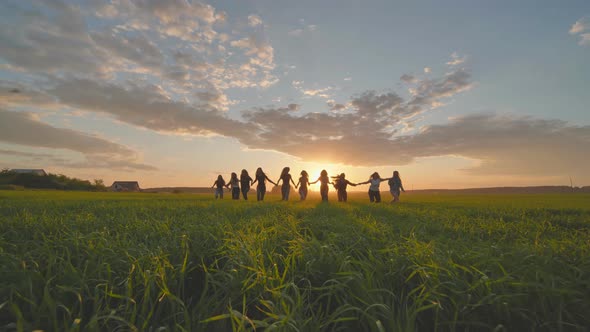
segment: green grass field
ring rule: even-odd
[[[587,330],[590,325],[590,195],[433,195],[405,194],[400,205],[369,204],[365,194],[353,194],[350,202],[321,204],[316,197],[306,202],[282,202],[270,195],[264,203],[212,199],[212,195],[134,194],[33,191],[0,191],[0,330],[93,331],[228,331],[232,330],[325,331],[472,331]]]

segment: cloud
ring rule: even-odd
[[[299,28],[293,29],[288,32],[288,35],[295,37],[301,37],[304,33],[309,32],[309,33],[313,32],[317,30],[317,25],[311,24]],[[302,24],[306,23],[305,22],[300,20],[301,25]]]
[[[315,96],[323,98],[330,98],[330,95],[326,93],[331,90],[333,89],[330,87],[325,87],[327,88],[313,89],[304,89],[300,91],[306,96]]]
[[[267,69],[274,69],[275,66],[274,61],[274,50],[272,46],[267,42],[259,38],[254,35],[250,35],[249,37],[238,40],[235,40],[230,43],[231,46],[242,49],[246,49],[246,55],[255,56],[255,57],[250,58],[250,63]]]
[[[431,72],[431,68],[429,67],[424,67],[423,71],[425,72],[423,73],[430,73]]]
[[[403,74],[400,78],[401,81],[405,83],[416,83],[418,81],[417,78],[412,75],[407,74]]]
[[[590,21],[587,17],[583,17],[574,23],[570,29],[568,34],[575,35],[579,35],[580,39],[578,43],[580,46],[590,45]]]
[[[552,175],[574,174],[583,175],[590,158],[586,148],[590,142],[590,126],[573,126],[559,120],[550,120],[487,113],[471,115],[454,119],[449,124],[429,126],[418,134],[400,138],[396,140],[402,150],[399,155],[405,155],[407,160],[423,156],[457,155],[480,160],[480,165],[467,170],[470,173],[477,174]]]
[[[257,15],[249,15],[248,18],[248,22],[249,26],[254,27],[258,26],[263,24],[262,19]]]
[[[127,147],[96,136],[65,128],[57,128],[36,120],[33,114],[24,112],[13,112],[0,109],[0,141],[12,144],[55,149],[65,149],[81,153],[90,161],[95,162],[99,161],[105,167],[134,169],[151,170],[156,168],[137,162],[137,154]],[[19,156],[25,157],[27,153],[20,153]],[[41,155],[36,155],[40,157],[48,157]],[[7,151],[3,151],[5,155]]]
[[[577,43],[582,46],[590,45],[590,33],[579,34],[580,37],[580,41]]]
[[[293,82],[292,80],[292,86],[297,90],[302,93],[304,97],[317,97],[327,99],[331,98],[331,95],[327,92],[334,90],[334,88],[333,87],[329,87],[312,89],[307,89],[303,87],[304,81],[298,81],[294,80]]]
[[[330,111],[341,111],[346,109],[346,105],[337,103],[330,103],[329,105],[330,107]]]
[[[457,52],[453,52],[451,55],[451,59],[448,63],[447,61],[447,65],[452,66],[456,66],[462,64],[466,61],[467,58],[464,56],[460,56]]]
[[[101,59],[94,51],[94,47],[91,40],[86,32],[86,26],[80,10],[75,7],[55,2],[46,4],[45,13],[37,9],[27,10],[10,6],[10,2],[1,2],[0,9],[4,12],[10,11],[12,15],[3,17],[0,27],[0,57],[7,61],[13,68],[47,72],[55,72],[59,70],[73,72],[83,72],[88,71],[102,75],[108,71],[108,59]]]
[[[0,154],[12,156],[22,157],[31,158],[47,158],[52,157],[54,156],[50,154],[38,153],[34,153],[18,151],[12,150],[0,149]]]
[[[581,18],[581,19],[575,22],[572,26],[569,31],[569,34],[575,35],[580,33],[586,30],[590,29],[590,21],[586,18]]]
[[[160,1],[140,1],[122,0],[110,3],[88,2],[80,6],[59,1],[32,3],[28,0],[16,1],[0,1],[0,11],[11,13],[0,22],[0,60],[4,62],[4,68],[22,76],[24,72],[28,77],[20,83],[30,84],[32,75],[36,80],[35,84],[44,84],[48,76],[87,78],[120,83],[125,79],[156,82],[170,93],[192,99],[196,90],[222,94],[229,88],[269,87],[279,81],[274,74],[274,49],[263,36],[264,30],[246,37],[236,30],[231,30],[232,34],[217,32],[218,27],[225,23],[226,14],[206,4],[182,0]],[[227,54],[231,39],[237,40],[237,49],[231,49],[231,57]],[[226,96],[226,105],[211,105],[226,110],[230,104]]]
[[[248,126],[226,117],[221,112],[210,104],[222,96],[209,93],[198,95],[204,102],[200,104],[193,104],[171,98],[161,87],[154,85],[139,85],[130,83],[125,86],[86,79],[55,79],[54,85],[46,91],[55,97],[64,105],[76,109],[101,113],[109,115],[120,121],[141,127],[161,132],[207,135],[214,133],[227,136],[249,130]]]
[[[262,132],[255,140],[248,142],[249,146],[261,148],[276,149],[307,160],[338,162],[354,166],[406,165],[421,157],[444,156],[458,156],[481,161],[478,165],[464,170],[467,174],[482,175],[555,175],[570,174],[576,176],[586,176],[586,166],[590,161],[590,156],[586,148],[590,142],[590,126],[573,126],[558,120],[548,120],[489,113],[471,115],[453,119],[450,123],[426,127],[416,133],[397,137],[382,124],[393,109],[400,105],[394,96],[366,95],[364,103],[356,102],[357,110],[351,114],[338,114],[310,113],[296,118],[285,110],[259,110],[249,115],[249,119],[260,124]],[[377,115],[377,121],[362,116],[358,105],[364,105],[367,114]],[[379,105],[386,111],[380,114]],[[289,124],[277,128],[282,123]]]
[[[391,158],[382,153],[394,140],[406,123],[442,100],[468,89],[472,84],[468,72],[462,69],[458,69],[441,78],[418,81],[415,94],[406,100],[394,92],[380,93],[369,91],[352,98],[346,112],[310,112],[300,115],[283,108],[256,108],[244,113],[245,120],[256,127],[255,134],[237,138],[249,147],[276,150],[309,160],[327,160],[356,165],[373,165],[386,162],[392,162]],[[331,108],[335,110],[343,110],[345,106],[332,103]],[[296,86],[302,85],[298,81]]]

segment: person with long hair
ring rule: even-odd
[[[222,176],[223,175],[218,175],[217,179],[213,184],[211,188],[212,188],[216,187],[215,192],[215,199],[223,199],[223,189],[226,185],[226,183]]]
[[[310,185],[308,173],[304,170],[299,174],[301,174],[301,178],[300,176],[298,183],[295,185],[296,189],[299,185],[299,190],[300,200],[302,201],[306,199],[308,192],[308,186]]]
[[[253,186],[255,184],[254,183],[258,182],[257,189],[257,200],[259,201],[263,201],[266,191],[266,181],[268,181],[276,186],[277,184],[267,177],[261,167],[260,167],[256,169],[255,179],[252,183]]]
[[[358,184],[352,183],[345,178],[345,173],[340,173],[342,174],[332,177],[334,181],[334,186],[337,191],[338,197],[338,201],[341,202],[347,202],[347,190],[346,190],[348,185],[355,186]]]
[[[393,198],[390,202],[390,203],[399,202],[399,198],[401,193],[400,190],[404,192],[405,192],[405,189],[403,188],[402,181],[400,177],[399,173],[397,170],[393,172],[393,176],[388,181],[388,182],[390,189],[390,193],[392,194]]]
[[[377,203],[381,202],[380,189],[380,184],[381,182],[389,180],[388,178],[381,178],[378,172],[374,172],[370,177],[368,181],[357,183],[357,185],[368,184],[370,184],[369,191],[368,191],[370,202],[374,202]]]
[[[321,183],[320,190],[321,197],[323,202],[327,202],[328,200],[328,193],[329,189],[328,184],[333,184],[328,176],[328,174],[326,170],[322,170],[320,174],[320,175],[316,181],[310,183],[310,184],[314,184],[318,182],[318,181]]]
[[[239,200],[240,192],[240,181],[237,176],[237,175],[234,171],[233,173],[232,171],[230,180],[226,187],[232,186],[231,187],[232,199],[235,200]]]
[[[241,170],[240,180],[241,188],[242,195],[244,200],[248,200],[247,195],[250,190],[251,185],[253,180],[249,175],[246,169]]]
[[[284,167],[281,173],[280,177],[276,183],[277,187],[281,180],[283,183],[281,187],[282,200],[287,201],[288,201],[291,187],[290,186],[290,181],[294,186],[295,184],[290,173],[289,175],[290,169],[289,167]]]

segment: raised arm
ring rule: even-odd
[[[313,184],[317,183],[320,179],[319,177],[317,180],[313,182],[309,182],[310,185]]]
[[[361,185],[370,183],[370,180],[367,181],[363,182],[356,183],[358,184],[356,185]]]
[[[347,180],[346,179],[347,184],[348,184],[352,186],[357,186],[357,184],[351,182]]]

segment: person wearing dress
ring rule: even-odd
[[[389,202],[392,203],[399,202],[399,198],[401,193],[401,191],[405,192],[405,188],[404,190],[401,179],[398,171],[397,170],[393,172],[393,176],[388,181],[389,186],[390,188],[390,192],[393,197],[393,199]]]
[[[263,201],[266,191],[266,180],[275,185],[277,185],[277,184],[268,178],[264,172],[261,167],[259,167],[256,172],[254,182],[251,184],[253,185],[257,182],[258,182],[257,189],[257,200],[259,201]]]
[[[215,192],[215,199],[223,199],[223,189],[226,185],[226,183],[222,176],[223,175],[218,175],[218,177],[211,188],[212,188],[216,187]]]
[[[301,178],[300,176],[298,183],[295,185],[296,189],[299,185],[299,190],[300,200],[302,201],[306,199],[308,192],[308,186],[310,185],[308,173],[304,170],[299,174],[301,174]]]
[[[326,170],[322,170],[320,174],[320,175],[316,181],[310,183],[310,184],[314,184],[318,182],[319,181],[321,185],[320,188],[320,192],[323,203],[328,201],[328,193],[329,189],[328,184],[332,184],[334,183],[330,182],[330,178],[329,178]]]
[[[285,167],[282,171],[280,177],[277,182],[277,186],[282,180],[283,183],[281,187],[282,199],[282,200],[287,201],[288,201],[291,187],[290,186],[290,181],[294,185],[296,185],[293,180],[291,175],[289,174],[290,170],[290,168],[289,167]]]
[[[247,195],[250,190],[251,185],[253,180],[249,175],[247,171],[248,170],[243,169],[241,172],[240,178],[241,192],[244,200],[248,200]]]

